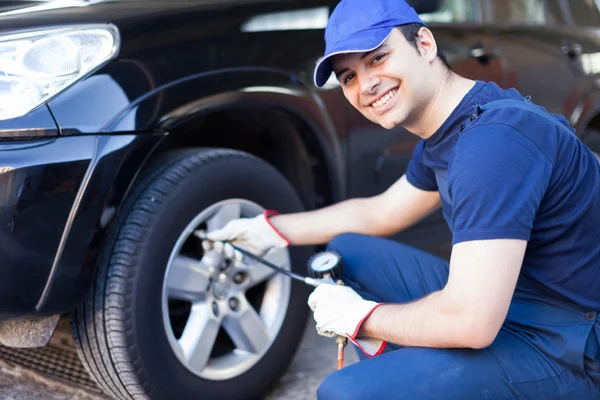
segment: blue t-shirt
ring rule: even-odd
[[[495,84],[478,81],[446,121],[429,139],[419,141],[405,175],[410,183],[420,189],[439,192],[442,200],[443,214],[451,230],[454,244],[465,241],[507,238],[523,239],[528,241],[517,292],[533,292],[541,295],[551,303],[573,308],[591,320],[590,313],[600,311],[600,165],[594,154],[577,138],[564,117],[547,113],[544,108],[531,104],[526,105],[546,113],[546,117],[518,107],[508,107],[481,111],[481,106],[498,99],[515,99],[529,104],[515,89],[503,90]],[[586,337],[593,321],[580,334]],[[547,117],[555,119],[565,127],[558,126]]]

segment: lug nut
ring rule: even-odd
[[[237,272],[233,277],[233,279],[234,283],[239,284],[243,283],[246,279],[247,278],[247,274],[243,272]]]
[[[219,315],[219,310],[218,305],[214,300],[212,303],[212,309],[213,313],[217,318]]]
[[[233,297],[229,299],[229,305],[232,311],[237,311],[237,310],[239,307],[239,301],[238,299]]]
[[[225,259],[220,265],[219,267],[220,271],[225,271],[232,265],[231,260],[227,259]]]

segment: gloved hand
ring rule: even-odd
[[[333,336],[337,335],[346,336],[368,356],[372,357],[381,354],[386,344],[383,340],[368,338],[357,338],[360,327],[364,321],[381,303],[365,300],[350,287],[333,284],[320,284],[308,298],[308,305],[313,311],[318,333],[324,336]]]
[[[207,241],[203,242],[203,246],[205,250],[209,249],[214,247],[217,251],[224,251],[227,256],[242,259],[241,254],[233,249],[228,243],[223,243],[223,241],[231,241],[235,244],[248,250],[259,256],[264,254],[272,248],[285,248],[291,243],[273,226],[269,220],[269,216],[279,214],[275,211],[267,210],[264,213],[253,218],[242,218],[233,220],[229,222],[221,229],[214,230],[206,234]]]

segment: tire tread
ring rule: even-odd
[[[145,399],[152,396],[153,387],[145,376],[139,356],[128,344],[134,341],[134,328],[126,312],[132,302],[132,288],[137,274],[137,264],[136,260],[139,256],[140,244],[147,233],[146,224],[156,212],[156,208],[164,203],[164,198],[169,195],[169,190],[194,169],[214,160],[232,157],[255,157],[239,151],[226,149],[185,149],[163,154],[151,165],[140,179],[117,216],[100,260],[97,278],[89,296],[80,307],[70,314],[70,325],[80,358],[89,374],[107,394],[116,399]],[[143,201],[144,197],[151,201]]]

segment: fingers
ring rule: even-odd
[[[207,234],[206,231],[198,230],[193,233],[202,240],[201,244],[204,252],[214,250],[224,255],[228,258],[233,259],[238,262],[242,262],[244,257],[242,253],[232,247],[229,243],[218,240],[213,240],[212,237],[214,232],[217,232],[217,236],[221,233],[217,230]]]
[[[228,240],[230,235],[223,229],[216,229],[206,234],[206,238],[214,242]]]
[[[334,285],[329,285],[323,284],[325,285],[318,285],[312,292],[309,296],[308,301],[308,305],[314,313],[318,304],[322,304],[327,301],[328,297],[329,297],[328,293],[329,293],[326,286],[332,286]]]
[[[232,240],[244,235],[247,231],[248,219],[244,218],[231,220],[227,223],[223,227],[219,229],[215,229],[211,231],[206,234],[206,238],[213,241],[225,241]]]
[[[214,242],[213,242],[209,240],[203,240],[202,243],[202,247],[204,252],[206,252],[212,250],[214,246],[213,245]]]
[[[337,335],[336,333],[331,331],[327,331],[317,326],[316,329],[318,334],[322,336],[329,337],[333,337]]]
[[[322,289],[320,289],[322,285],[318,285],[312,292],[309,296],[308,299],[307,303],[310,308],[313,312],[314,314],[316,311],[317,305],[321,302],[323,297],[322,293]]]
[[[202,244],[204,251],[214,250],[220,253],[220,254],[224,254],[226,258],[232,259],[237,262],[242,262],[244,257],[242,253],[234,249],[230,244],[226,242],[218,241],[213,242],[209,240],[202,241]]]
[[[309,297],[307,303],[309,307],[312,311],[314,314],[317,304],[317,302],[313,292]]]

